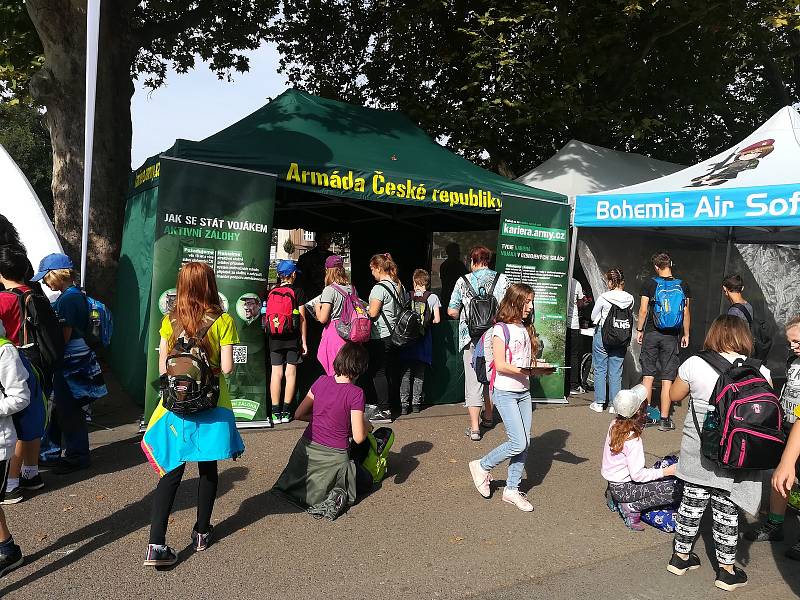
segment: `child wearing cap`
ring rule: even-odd
[[[297,365],[302,364],[302,357],[307,354],[307,327],[304,308],[305,300],[303,290],[295,284],[298,271],[296,262],[292,260],[280,260],[277,266],[278,283],[268,294],[266,304],[266,330],[269,336],[269,346],[271,370],[270,383],[270,392],[272,407],[271,420],[273,425],[290,422],[292,417],[290,408],[296,391]],[[283,386],[283,406],[281,409],[281,390]]]
[[[680,498],[680,486],[675,478],[676,465],[660,468],[646,468],[643,444],[641,436],[646,420],[646,402],[647,392],[644,386],[640,384],[629,390],[619,390],[613,401],[616,417],[610,425],[603,449],[601,474],[608,482],[608,494],[618,505],[620,513],[630,529],[640,531],[645,528],[640,519],[641,512],[657,507],[676,503]]]

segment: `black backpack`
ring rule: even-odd
[[[761,362],[754,359],[738,359],[732,364],[716,352],[702,351],[698,355],[718,372],[719,376],[709,401],[709,411],[701,428],[692,402],[690,407],[695,426],[700,436],[702,454],[720,467],[733,470],[744,469],[765,470],[775,468],[780,461],[786,441],[786,434],[783,430],[784,412],[779,399],[771,386],[760,371]]]
[[[470,336],[474,341],[481,337],[486,330],[493,326],[495,317],[499,307],[498,302],[493,293],[500,275],[496,273],[488,290],[482,286],[476,291],[468,280],[467,275],[463,275],[462,278],[466,284],[465,292],[469,294],[471,298],[466,316],[466,322]]]
[[[424,337],[428,328],[432,323],[433,319],[433,313],[428,302],[431,292],[426,290],[421,296],[412,295],[410,301],[412,310],[419,315],[421,323],[420,337]]]
[[[417,311],[416,313],[412,306],[413,302],[411,301],[404,303],[400,300],[393,289],[382,282],[378,284],[388,291],[396,307],[399,311],[397,315],[394,327],[392,328],[382,308],[380,313],[384,320],[388,328],[391,332],[390,341],[393,346],[401,348],[414,343],[422,337],[423,327],[422,319]]]
[[[753,339],[753,358],[763,361],[766,359],[773,345],[773,339],[771,329],[764,319],[753,317],[744,304],[737,303],[730,306],[733,308],[737,308],[746,318],[750,327]]]
[[[2,292],[16,295],[19,305],[20,321],[21,327],[18,339],[20,350],[32,364],[38,368],[47,378],[51,377],[54,371],[59,368],[63,360],[65,344],[63,328],[52,306],[47,298],[30,290],[22,293],[17,287]]]
[[[631,341],[633,326],[633,314],[632,307],[622,308],[611,302],[611,306],[601,329],[601,333],[603,345],[607,348],[627,348]]]
[[[166,371],[161,380],[162,400],[164,408],[178,415],[188,415],[211,409],[216,407],[220,396],[219,378],[211,366],[208,355],[200,343],[218,318],[207,315],[204,320],[203,325],[198,331],[196,337],[188,337],[183,327],[173,316],[170,320],[174,331],[180,331],[166,359]]]

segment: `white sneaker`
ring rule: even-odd
[[[490,485],[492,478],[490,473],[482,468],[479,460],[474,460],[469,463],[469,469],[475,486],[479,493],[485,498],[489,498],[491,494]]]
[[[527,499],[527,495],[517,490],[512,490],[508,488],[505,488],[502,497],[502,501],[515,505],[520,510],[524,512],[531,512],[535,509]]]
[[[575,388],[571,389],[569,393],[571,395],[578,395],[586,393],[586,390],[580,385]]]
[[[613,405],[614,404],[609,404],[608,409],[607,409],[609,414],[616,414],[616,411]]]
[[[589,409],[595,412],[601,413],[605,411],[603,405],[596,402],[592,402],[589,406]]]

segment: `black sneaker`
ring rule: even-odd
[[[19,486],[24,490],[32,491],[41,489],[44,487],[44,483],[40,474],[38,474],[32,478],[21,477],[19,481]]]
[[[0,577],[5,576],[6,574],[22,565],[24,561],[23,555],[19,546],[14,543],[11,548],[5,553],[0,553]]]
[[[400,416],[407,416],[410,412],[411,410],[409,405],[404,405],[402,406],[401,407]]]
[[[412,409],[411,409],[414,414],[420,413],[421,409],[421,405],[419,404],[412,404]]]
[[[170,547],[151,544],[149,544],[143,566],[149,566],[158,567],[174,565],[178,559],[176,554]]]
[[[701,564],[699,557],[694,553],[690,551],[688,559],[684,560],[674,552],[668,564],[667,569],[669,572],[679,576],[684,574],[688,570],[698,569]]]
[[[715,582],[715,586],[726,591],[732,591],[747,584],[747,576],[743,569],[733,566],[734,572],[733,574],[722,568],[718,570]]]
[[[753,542],[776,541],[782,541],[784,538],[783,523],[776,523],[768,519],[744,534],[745,539]]]
[[[207,533],[200,534],[193,528],[191,535],[192,543],[194,550],[199,552],[207,549],[212,541],[213,525],[210,525]]]
[[[800,561],[800,538],[791,548],[790,548],[785,552],[785,556],[791,560]]]
[[[52,472],[57,475],[68,475],[74,473],[78,471],[88,469],[90,464],[83,464],[71,461],[64,459],[62,459],[58,465],[53,468]]]
[[[376,410],[369,419],[371,423],[391,423],[392,421],[391,415],[390,411],[384,411]]]
[[[6,492],[3,499],[0,504],[5,505],[15,504],[21,502],[23,499],[23,492],[21,487],[17,487],[10,491]]]
[[[667,417],[661,419],[658,426],[659,431],[670,431],[675,429],[675,426],[671,418]]]

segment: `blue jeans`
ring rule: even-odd
[[[510,459],[506,484],[506,488],[510,490],[517,490],[521,482],[530,443],[532,412],[532,402],[529,390],[516,392],[494,389],[492,399],[503,421],[508,440],[491,451],[481,459],[480,464],[481,468],[488,471],[495,467],[504,461]]]
[[[601,327],[597,326],[593,337],[592,350],[592,360],[594,372],[594,402],[605,406],[607,400],[612,401],[621,388],[623,363],[627,348],[618,348],[606,349],[603,344]],[[608,396],[606,395],[608,387]]]

